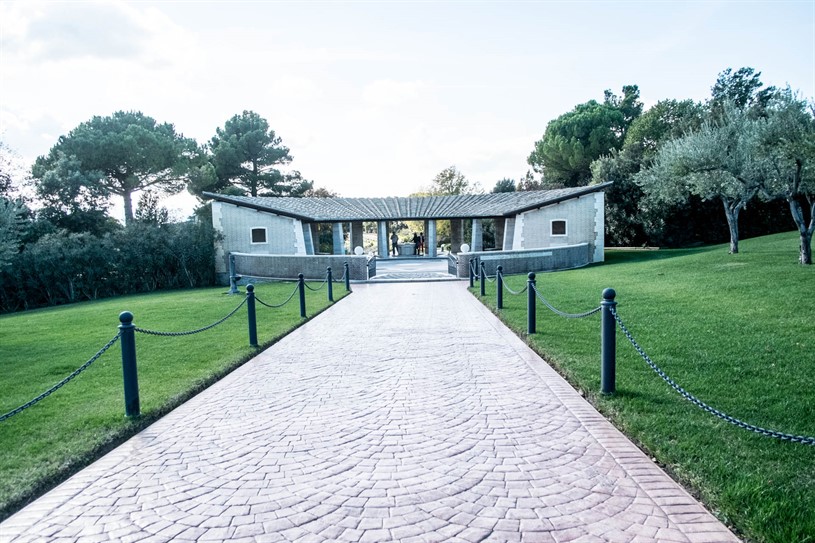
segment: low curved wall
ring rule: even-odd
[[[297,279],[299,273],[303,273],[305,279],[318,280],[325,278],[327,267],[331,266],[333,279],[338,280],[343,277],[345,261],[349,264],[349,276],[351,281],[366,281],[368,277],[368,258],[365,254],[361,256],[351,255],[267,255],[236,253],[232,253],[235,257],[235,273],[244,277],[240,284],[248,283],[250,278]],[[229,285],[228,273],[217,276],[218,284]],[[376,273],[374,266],[372,275]]]
[[[476,269],[480,269],[480,263],[484,262],[486,275],[495,275],[497,268],[500,264],[505,275],[576,268],[587,265],[592,262],[593,249],[589,243],[584,243],[575,245],[542,249],[502,251],[487,251],[463,253],[458,253],[457,276],[463,278],[469,277],[469,259],[475,260]]]

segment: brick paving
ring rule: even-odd
[[[107,542],[232,541],[249,543],[342,541],[355,542],[516,542],[727,542],[739,540],[604,419],[535,354],[468,293],[463,282],[354,285],[354,293],[63,484],[0,524],[1,541]]]

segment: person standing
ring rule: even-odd
[[[393,256],[397,256],[398,254],[398,237],[396,231],[394,231],[391,237]]]
[[[418,253],[419,255],[423,255],[424,251],[424,247],[425,239],[423,232],[420,232],[418,238]]]
[[[414,245],[414,255],[418,255],[419,253],[419,235],[414,232],[412,237],[412,241]]]

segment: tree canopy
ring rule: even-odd
[[[629,125],[639,116],[642,110],[642,104],[639,100],[639,88],[635,85],[623,86],[623,97],[618,97],[609,90],[605,91],[605,100],[602,104],[594,100],[576,106],[573,110],[549,122],[542,139],[536,142],[534,148],[527,161],[534,171],[542,175],[542,185],[552,187],[572,187],[586,185],[591,179],[591,163],[612,150],[621,148]]]
[[[210,143],[215,177],[209,176],[201,189],[225,193],[230,188],[237,188],[240,192],[253,196],[300,196],[312,187],[312,183],[303,179],[299,172],[282,173],[277,167],[291,163],[292,159],[288,148],[282,144],[282,140],[270,127],[268,121],[253,111],[246,111],[227,120],[223,128],[218,128]]]
[[[471,183],[462,173],[457,170],[455,166],[450,166],[442,171],[434,177],[428,192],[431,195],[447,195],[470,194],[480,193],[481,190],[477,183]]]
[[[123,197],[126,224],[133,220],[132,193],[152,186],[166,193],[175,193],[183,189],[190,168],[198,153],[196,142],[177,133],[171,123],[160,124],[140,112],[119,111],[108,117],[96,116],[72,130],[69,134],[60,138],[47,155],[38,158],[32,170],[39,193],[44,195],[48,187],[55,188],[62,182],[58,173],[70,165],[73,178],[66,182],[73,184],[65,193],[114,194]]]

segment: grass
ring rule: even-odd
[[[114,346],[74,380],[34,406],[0,423],[0,520],[50,488],[251,358],[260,350],[249,346],[246,312],[244,308],[222,324],[200,334],[168,338],[136,333],[137,361],[142,416],[135,420],[125,419],[120,346]],[[125,310],[133,312],[135,326],[162,331],[182,331],[196,329],[219,320],[237,306],[244,296],[225,296],[223,287],[113,298],[0,316],[0,413],[6,413],[50,388],[85,362],[118,332],[118,314]],[[282,309],[270,309],[257,304],[258,340],[263,349],[302,323],[297,294]],[[268,304],[282,303],[294,289],[297,283],[257,284],[256,296]],[[318,292],[306,291],[307,315],[313,316],[329,306],[325,288]],[[347,294],[342,285],[334,286],[335,301]]]
[[[738,255],[728,255],[726,245],[690,250],[606,251],[606,263],[576,270],[537,275],[537,289],[553,306],[567,312],[578,313],[598,306],[603,288],[611,287],[617,291],[618,314],[648,355],[676,382],[703,401],[747,423],[797,435],[815,436],[815,267],[796,264],[798,237],[794,232],[742,241]],[[618,328],[617,337],[617,393],[610,396],[599,395],[599,315],[577,320],[560,318],[538,303],[537,333],[527,338],[528,343],[554,366],[602,412],[748,542],[815,542],[815,447],[787,442],[748,432],[711,416],[678,395],[644,362]],[[504,295],[505,310],[495,311],[495,283],[487,283],[483,301],[522,337],[526,337],[526,296]],[[514,291],[526,285],[525,275],[505,278]]]

